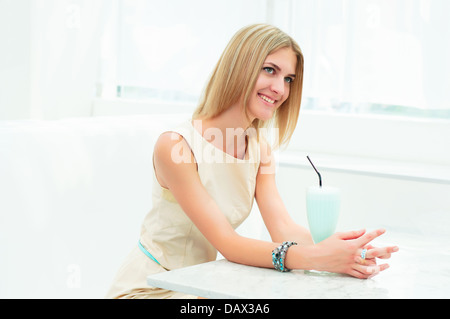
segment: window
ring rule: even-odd
[[[215,1],[208,0],[178,1],[119,1],[119,43],[117,77],[118,95],[122,97],[152,100],[162,100],[166,102],[179,102],[196,103],[208,78],[229,40],[236,31],[246,24],[266,21],[266,0],[243,1],[239,0]]]
[[[119,97],[155,101],[196,103],[210,73],[230,38],[239,28],[250,23],[267,22],[278,26],[293,36],[299,43],[304,53],[306,62],[303,109],[352,114],[382,114],[426,118],[450,119],[450,76],[450,63],[447,57],[450,56],[449,20],[450,0],[246,0],[213,1],[209,0],[175,1],[116,0],[115,12],[118,26],[111,34],[117,38],[106,42],[103,56],[102,81],[113,83],[113,93]]]
[[[450,118],[450,80],[449,73],[450,39],[448,35],[450,24],[448,17],[450,2],[445,0],[318,0],[314,1],[300,0],[293,1],[292,20],[292,34],[300,43],[304,51],[307,66],[304,83],[305,101],[303,107],[309,109],[333,111],[347,113],[366,113],[441,118]]]

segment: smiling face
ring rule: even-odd
[[[286,100],[289,97],[291,82],[295,80],[295,73],[297,62],[297,56],[291,48],[287,47],[275,51],[268,55],[264,62],[252,93],[248,102],[248,115],[252,120],[256,118],[263,121],[269,120],[273,115],[274,111],[282,105]]]

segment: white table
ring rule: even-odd
[[[281,273],[274,270],[247,266],[233,263],[224,259],[171,271],[148,276],[149,285],[196,295],[207,298],[258,299],[325,298],[374,298],[378,299],[395,298],[450,298],[450,252],[447,238],[426,239],[415,235],[401,234],[393,244],[399,245],[400,249],[388,262],[391,267],[371,279],[363,280],[339,274],[311,274],[298,269],[287,273]],[[376,246],[385,245],[381,243]]]

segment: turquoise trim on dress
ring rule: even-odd
[[[138,245],[139,247],[142,252],[155,262],[159,265],[161,264],[146,250],[143,246],[139,240]]]

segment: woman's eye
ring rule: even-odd
[[[267,73],[272,74],[273,74],[275,70],[273,69],[275,68],[269,67],[264,67],[263,70],[265,70]]]
[[[264,67],[263,70],[269,74],[275,74],[275,69],[271,67]],[[291,83],[295,80],[291,77],[288,77],[284,78],[284,80],[286,83]]]

